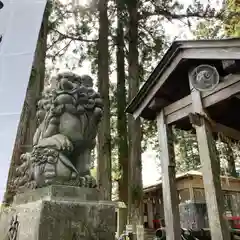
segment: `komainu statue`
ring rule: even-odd
[[[16,170],[17,177],[14,184],[18,189],[29,188],[37,188],[49,185],[56,184],[77,186],[92,187],[96,187],[96,180],[90,175],[91,157],[91,152],[95,145],[95,140],[97,132],[97,128],[102,116],[103,108],[102,101],[99,94],[93,90],[93,80],[88,76],[79,76],[72,73],[59,74],[52,82],[50,86],[43,91],[42,96],[38,103],[38,108],[37,117],[39,121],[39,125],[34,135],[32,151],[21,155],[21,163]]]

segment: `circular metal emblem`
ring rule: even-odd
[[[201,91],[210,91],[214,89],[218,84],[219,82],[219,78],[220,78],[217,70],[215,67],[208,65],[200,65],[197,67],[192,71],[190,80],[193,87],[198,90]]]
[[[0,2],[0,8],[1,10],[4,6],[3,2],[1,0]]]

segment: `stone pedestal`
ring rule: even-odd
[[[91,240],[114,240],[115,234],[115,204],[111,202],[99,201],[98,196],[98,192],[96,189],[92,189],[63,186],[51,186],[44,188],[30,191],[16,196],[12,207],[8,209],[3,210],[0,216],[0,240]],[[12,234],[13,237],[8,238],[7,234]],[[17,233],[17,238],[14,238],[14,233]],[[11,219],[15,220],[11,224]]]

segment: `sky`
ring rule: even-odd
[[[9,167],[16,135],[18,125],[21,113],[27,87],[31,71],[33,58],[39,31],[46,2],[46,0],[16,1],[2,0],[4,6],[0,11],[0,34],[3,36],[0,45],[0,142],[1,149],[0,154],[1,163],[0,172],[0,202],[4,193],[7,180]]]
[[[0,176],[0,199],[2,199],[5,189],[9,166],[16,134],[17,126],[20,117],[21,109],[24,99],[28,79],[30,74],[31,62],[34,50],[34,42],[36,42],[38,25],[40,25],[42,7],[45,1],[46,0],[32,0],[31,4],[28,7],[17,1],[13,1],[11,7],[8,0],[2,0],[5,5],[4,10],[0,10],[0,34],[4,34],[4,47],[2,42],[0,46],[0,126],[1,146],[0,157],[1,161]],[[161,176],[156,164],[156,153],[150,148],[142,154],[143,174],[143,181],[144,185],[154,184]],[[176,21],[172,23],[166,22],[165,26],[166,32],[170,39],[192,39],[192,34],[184,25]],[[90,71],[91,67],[90,62],[86,61],[85,62],[82,67],[75,70],[75,72],[79,74],[87,74],[91,75]],[[20,56],[20,57],[12,59],[6,57],[6,49],[15,50]],[[63,71],[68,70],[60,63],[56,63],[57,67]],[[191,4],[191,0],[182,0],[186,5]],[[87,3],[87,0],[75,0],[76,2]],[[16,37],[21,40],[15,41]],[[207,0],[203,0],[200,2],[207,2]],[[9,36],[7,41],[5,36]],[[39,5],[34,4],[36,1]],[[25,4],[29,3],[27,0]],[[115,78],[113,73],[113,78]]]

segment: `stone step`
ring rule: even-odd
[[[155,231],[157,230],[153,229],[145,229],[144,234],[144,240],[153,240],[153,239],[155,236]]]

